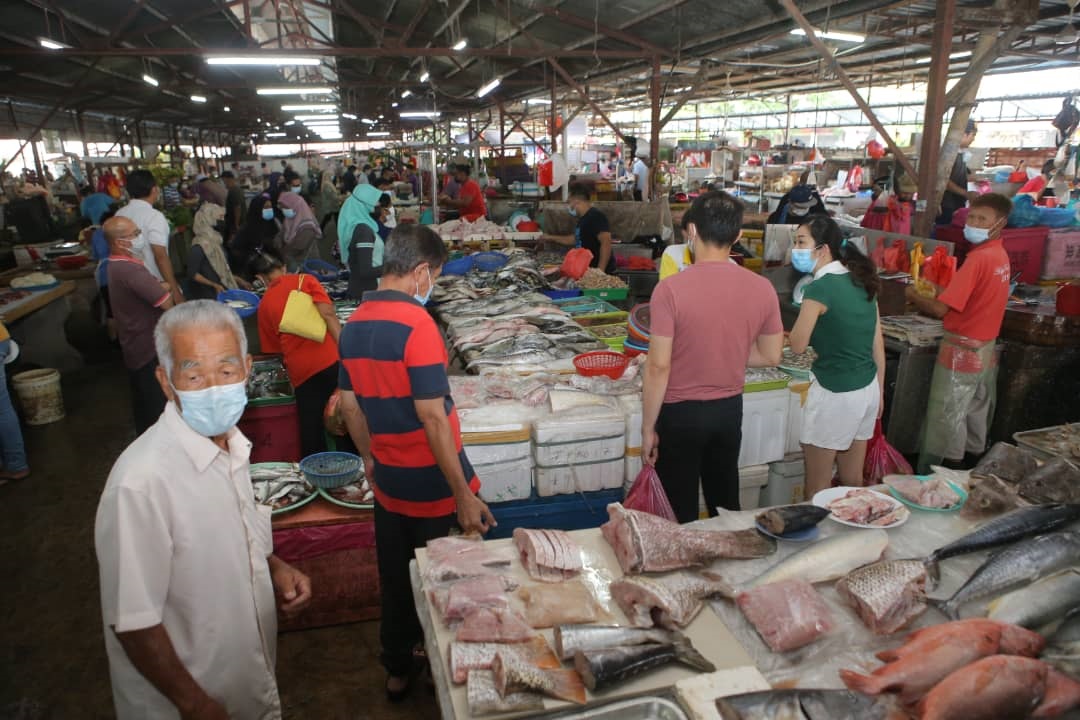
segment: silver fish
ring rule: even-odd
[[[1043,660],[1052,664],[1060,670],[1075,677],[1080,676],[1080,607],[1069,614],[1051,638],[1050,642],[1041,656]]]
[[[960,608],[968,602],[1007,591],[1025,583],[1030,583],[1063,569],[1080,563],[1080,532],[1066,531],[1042,535],[1018,542],[995,553],[982,564],[953,596],[947,599],[930,599],[932,603],[952,619],[956,619]]]
[[[888,533],[880,528],[861,532],[837,534],[813,544],[807,548],[783,560],[750,582],[747,587],[752,588],[786,579],[800,579],[812,584],[840,578],[857,568],[880,559],[889,543]]]
[[[925,594],[926,570],[921,560],[892,560],[879,562],[854,570],[838,582],[836,587],[839,594],[854,607],[867,627],[877,634],[892,634],[926,610]]]
[[[489,670],[469,670],[467,680],[467,699],[469,715],[474,717],[507,712],[528,712],[544,710],[543,696],[530,692],[512,692],[502,695],[498,692],[493,672]]]
[[[1041,628],[1059,620],[1080,603],[1080,570],[1072,568],[1050,576],[997,598],[988,605],[988,618],[1030,629]]]
[[[772,690],[718,698],[716,704],[722,720],[885,720],[891,716],[893,709],[891,700],[881,696],[867,696],[847,690],[792,689],[788,690]]]
[[[576,650],[589,651],[621,646],[628,646],[651,643],[662,644],[671,644],[686,637],[677,631],[658,628],[646,628],[619,626],[585,625],[560,625],[555,627],[553,632],[556,654],[563,660],[572,659]]]
[[[596,691],[623,682],[643,673],[676,661],[700,672],[714,672],[716,667],[686,642],[668,644],[651,644],[575,652],[574,665],[589,690]]]

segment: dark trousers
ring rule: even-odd
[[[136,435],[140,435],[158,420],[165,408],[166,400],[155,374],[159,362],[155,359],[137,370],[128,370]]]
[[[425,546],[428,540],[447,536],[452,528],[457,527],[456,514],[433,518],[410,517],[387,511],[376,501],[374,510],[376,545],[382,609],[380,632],[382,651],[380,659],[388,674],[396,676],[407,676],[413,668],[413,648],[423,641],[423,632],[417,615],[411,587],[409,564],[416,548]]]
[[[300,433],[302,452],[304,457],[327,450],[324,428],[324,411],[329,398],[338,386],[339,374],[339,363],[336,363],[317,373],[295,388],[295,395],[300,426]]]
[[[635,201],[643,201],[643,195],[641,190],[635,188],[633,191],[633,197]]]
[[[709,516],[716,516],[716,506],[735,511],[740,510],[738,460],[741,445],[743,402],[739,396],[718,400],[669,403],[662,406],[656,426],[659,442],[656,470],[680,524],[698,519],[698,487],[699,477]]]

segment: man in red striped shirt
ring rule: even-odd
[[[383,648],[381,660],[389,675],[386,686],[388,699],[398,701],[406,695],[414,667],[413,649],[423,638],[411,591],[409,565],[415,549],[459,526],[463,531],[484,533],[496,523],[488,507],[475,495],[480,483],[462,448],[459,419],[449,389],[446,348],[436,324],[424,307],[448,254],[440,237],[427,226],[401,225],[390,234],[385,247],[382,279],[378,290],[366,293],[340,335],[341,407],[349,432],[359,451],[375,495],[375,530],[382,604],[380,637]]]

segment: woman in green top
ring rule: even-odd
[[[812,366],[812,382],[805,405],[800,439],[805,456],[807,498],[831,485],[835,460],[843,485],[861,486],[867,439],[871,438],[883,406],[885,355],[876,297],[880,287],[875,264],[844,238],[834,220],[820,215],[798,227],[791,257],[796,270],[813,274],[814,280],[806,286],[800,312],[789,339],[792,352],[801,353],[811,344],[818,355]]]

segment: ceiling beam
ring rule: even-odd
[[[598,115],[603,119],[606,124],[610,127],[621,142],[627,142],[621,132],[602,109],[592,100],[585,88],[570,75],[555,58],[547,59],[553,68],[562,78],[566,83],[570,85],[593,110]]]
[[[582,28],[587,29],[611,39],[638,47],[652,55],[666,57],[672,54],[674,49],[665,49],[644,40],[632,34],[619,29],[610,27],[576,15],[557,8],[539,8],[540,12],[559,21]]]
[[[545,58],[551,53],[550,49],[540,48],[536,49],[522,48],[506,50],[495,48],[467,48],[459,51],[449,47],[406,47],[402,48],[382,47],[336,47],[313,49],[303,48],[275,48],[273,54],[286,57],[320,56],[343,57],[409,57],[416,59],[427,57],[447,57],[466,56],[492,58]],[[101,57],[186,56],[227,55],[231,53],[243,55],[245,51],[225,48],[185,48],[169,47],[155,48],[123,47],[95,48],[67,48],[56,50],[28,47],[0,47],[0,56],[73,57]],[[640,51],[614,50],[558,51],[561,58],[583,58],[638,59],[641,55]]]
[[[431,0],[423,0],[420,7],[417,10],[401,35],[395,39],[396,44],[402,46],[406,46],[416,29],[419,23],[427,13],[431,5]]]

